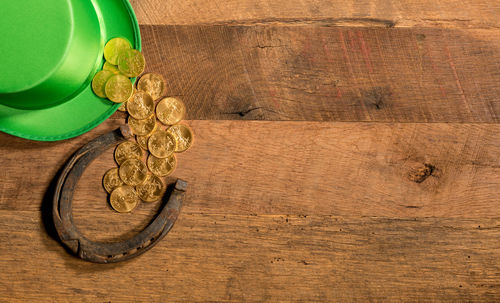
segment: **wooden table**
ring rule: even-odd
[[[148,71],[162,72],[169,79],[169,95],[182,96],[189,110],[188,119],[197,137],[193,149],[179,156],[179,166],[174,176],[189,181],[189,191],[179,219],[167,237],[147,254],[125,263],[109,265],[89,264],[68,254],[53,238],[53,229],[44,225],[51,196],[54,177],[67,158],[83,143],[122,124],[124,116],[119,113],[92,131],[76,139],[53,143],[31,142],[0,133],[0,302],[139,302],[256,302],[399,301],[500,302],[500,72],[500,2],[495,0],[327,0],[185,0],[181,1],[135,0],[133,4],[140,22]],[[89,166],[75,193],[74,211],[75,223],[92,240],[124,239],[141,230],[153,216],[159,205],[143,203],[133,214],[119,215],[110,210],[100,181],[104,172],[115,165],[110,151]]]

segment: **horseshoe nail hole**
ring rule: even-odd
[[[108,259],[112,259],[113,257],[113,255],[108,255],[107,257]]]

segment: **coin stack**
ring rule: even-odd
[[[163,195],[166,188],[162,178],[168,176],[174,172],[177,164],[175,153],[185,152],[192,145],[193,139],[192,130],[186,125],[178,123],[184,119],[186,112],[186,107],[180,99],[172,97],[162,98],[166,90],[166,84],[162,75],[155,73],[149,73],[142,76],[139,80],[135,89],[128,77],[136,77],[144,71],[145,63],[144,58],[139,51],[131,49],[129,42],[122,38],[114,38],[107,43],[104,50],[105,63],[102,70],[94,78],[92,85],[94,92],[100,97],[108,99],[116,103],[123,103],[118,110],[129,112],[128,124],[135,135],[136,142],[132,141],[123,142],[116,147],[114,155],[115,160],[119,167],[112,168],[105,173],[103,180],[103,186],[109,194],[110,203],[113,209],[119,212],[131,212],[141,201],[148,202],[158,201]],[[147,160],[143,161],[145,155]]]
[[[123,38],[114,38],[107,43],[104,49],[104,56],[106,60],[102,70],[95,75],[92,82],[92,88],[95,94],[102,98],[107,98],[111,101],[117,103],[122,103],[128,100],[132,95],[134,91],[132,83],[128,77],[137,77],[144,71],[145,65],[145,60],[141,52],[132,48],[130,42]]]

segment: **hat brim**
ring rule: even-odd
[[[16,136],[32,140],[43,141],[58,141],[78,136],[89,131],[97,126],[114,113],[120,105],[99,97],[92,92],[90,81],[84,89],[71,99],[61,104],[48,108],[32,110],[17,109],[0,104],[0,131]],[[103,36],[103,43],[114,37],[125,37],[130,41],[135,49],[141,50],[141,42],[139,26],[134,12],[128,0],[93,0],[94,5],[101,17]]]

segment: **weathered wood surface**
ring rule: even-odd
[[[190,109],[189,119],[224,119],[332,121],[441,122],[467,122],[498,123],[500,115],[500,30],[466,30],[425,28],[327,27],[319,25],[287,26],[142,26],[143,48],[148,60],[148,70],[160,71],[169,77],[169,94],[182,96]]]
[[[300,216],[207,214],[184,212],[167,238],[145,255],[126,263],[103,266],[84,262],[67,255],[60,245],[48,236],[40,222],[39,213],[30,211],[0,211],[1,242],[0,255],[2,297],[9,302],[50,302],[54,301],[115,302],[267,302],[272,301],[293,302],[368,301],[433,301],[450,302],[495,301],[498,297],[498,283],[500,267],[498,257],[500,231],[495,220],[448,219],[436,218],[404,219],[319,216]],[[119,228],[108,223],[109,213],[89,209],[87,213],[94,225],[91,234],[102,234],[103,230],[120,232]],[[133,217],[146,220],[146,216],[135,213]]]
[[[391,0],[327,0],[323,1],[313,0],[277,0],[273,1],[261,0],[197,0],[173,1],[151,0],[131,0],[139,20],[143,24],[196,25],[203,24],[252,24],[259,23],[280,25],[285,24],[304,24],[316,22],[344,26],[357,26],[364,27],[369,26],[388,25],[392,27],[409,27],[413,26],[428,27],[498,28],[500,24],[498,17],[500,13],[500,2],[490,0],[407,0],[403,1]]]
[[[195,148],[178,156],[179,165],[175,176],[192,182],[187,196],[190,203],[184,207],[189,212],[217,212],[237,214],[299,214],[312,215],[415,217],[446,217],[491,218],[499,215],[500,201],[497,196],[500,185],[500,126],[481,124],[427,124],[299,122],[215,121],[189,121],[196,134]],[[51,143],[31,143],[33,149],[42,151],[35,156],[23,148],[23,139],[13,139],[20,145],[10,144],[0,149],[5,161],[2,174],[4,197],[16,197],[11,200],[5,199],[0,207],[4,210],[38,210],[38,203],[19,203],[19,201],[40,200],[47,185],[65,159],[90,137],[90,133],[81,138],[59,144],[58,153],[49,153],[35,146],[47,146]],[[89,167],[77,189],[75,199],[84,205],[83,211],[95,204],[85,204],[84,201],[103,201],[107,198],[101,184],[103,174],[115,165],[111,149]],[[120,123],[117,119],[103,124],[93,135],[113,129]],[[107,209],[107,204],[98,202],[103,212]],[[20,183],[29,190],[19,190]],[[10,139],[6,134],[1,139]]]
[[[169,82],[169,94],[184,98],[196,139],[193,149],[179,156],[179,167],[174,176],[188,180],[190,188],[179,220],[166,238],[148,253],[127,263],[106,266],[86,263],[68,255],[53,238],[53,230],[46,224],[52,189],[51,182],[66,159],[85,142],[124,123],[120,112],[87,135],[57,143],[30,142],[0,133],[0,302],[138,302],[262,302],[395,301],[500,302],[500,91],[500,22],[500,2],[488,0],[444,1],[388,0],[346,1],[222,0],[184,1],[132,0],[141,28],[148,70],[164,73]],[[91,239],[106,241],[125,238],[141,230],[151,219],[159,205],[143,203],[133,214],[121,215],[110,211],[101,183],[102,174],[114,165],[111,150],[89,166],[75,192],[74,223]]]
[[[499,210],[498,190],[500,183],[499,126],[479,124],[397,124],[375,123],[213,121],[189,121],[196,133],[196,147],[180,157],[176,176],[188,180],[191,186],[179,221],[166,239],[150,252],[134,261],[106,267],[85,263],[70,256],[47,233],[39,210],[45,195],[45,214],[51,197],[46,187],[64,159],[91,136],[106,132],[119,124],[120,120],[109,120],[88,135],[58,144],[57,153],[48,153],[51,143],[32,143],[0,134],[1,142],[10,142],[0,150],[7,157],[2,172],[1,238],[0,261],[4,277],[15,275],[23,278],[14,284],[1,278],[0,290],[10,298],[20,297],[24,300],[56,299],[78,294],[91,301],[129,301],[135,298],[158,301],[259,301],[274,300],[293,301],[430,299],[493,300],[498,296]],[[101,183],[102,173],[115,165],[110,151],[96,160],[84,174],[75,194],[74,209],[75,224],[90,238],[103,241],[126,238],[142,229],[153,216],[159,204],[142,204],[133,214],[120,215],[110,211]],[[134,280],[146,281],[129,287]],[[29,284],[32,291],[22,291]],[[25,258],[28,263],[15,263]],[[29,258],[35,254],[44,258]]]

